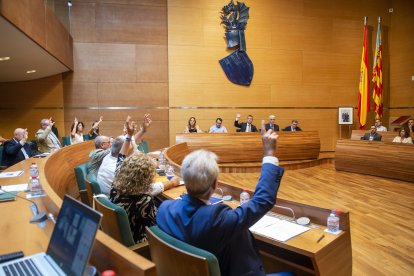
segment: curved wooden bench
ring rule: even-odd
[[[384,142],[392,142],[395,137],[398,136],[398,132],[391,131],[388,131],[384,132],[378,132],[382,137],[381,141]],[[369,133],[369,130],[352,130],[351,139],[352,140],[361,140],[361,137],[363,137],[365,133]]]
[[[363,141],[357,141],[342,139],[337,141],[335,163],[335,168],[339,170],[377,176],[401,180],[405,181],[414,182],[414,172],[413,168],[414,160],[414,145],[396,143]]]
[[[0,179],[0,185],[5,185],[19,183],[26,183],[28,178],[29,168],[32,162],[36,162],[39,167],[39,173],[42,185],[47,195],[48,196],[31,199],[38,204],[40,211],[51,213],[56,217],[62,204],[62,198],[65,193],[76,197],[79,194],[76,182],[73,167],[78,165],[87,161],[90,150],[94,148],[92,140],[91,142],[85,142],[62,148],[48,157],[40,159],[32,158],[18,163],[7,170],[11,171],[22,170],[26,173],[16,178]],[[46,250],[54,225],[49,221],[43,230],[33,224],[29,224],[31,214],[28,210],[28,202],[24,200],[19,199],[7,208],[9,215],[3,221],[1,229],[3,234],[3,239],[4,243],[0,243],[0,251],[4,253],[12,251],[22,250],[27,254],[31,254]],[[111,269],[115,271],[117,275],[156,275],[155,264],[134,252],[101,231],[98,231],[91,256],[90,262],[100,271]]]
[[[186,142],[190,151],[202,148],[213,152],[217,154],[219,158],[218,162],[221,164],[226,163],[261,162],[263,151],[261,137],[259,133],[196,133],[192,134],[176,134],[176,144]],[[320,139],[317,131],[299,131],[297,132],[278,132],[279,137],[276,154],[280,161],[317,159],[320,151]]]
[[[61,199],[66,193],[76,198],[79,198],[79,190],[74,172],[74,167],[89,161],[89,154],[95,147],[93,141],[84,142],[64,147],[50,156],[46,161],[45,168],[45,174],[48,181],[52,186],[54,190]]]

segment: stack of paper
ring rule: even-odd
[[[266,215],[255,224],[249,228],[251,232],[273,239],[284,242],[296,236],[309,230],[309,228],[293,223],[270,216]]]
[[[15,171],[13,172],[1,172],[0,174],[0,178],[3,178],[16,177],[21,175],[25,172],[23,171]]]

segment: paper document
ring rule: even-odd
[[[28,187],[28,184],[14,184],[16,185],[12,185],[2,186],[1,189],[7,192],[11,192],[16,191],[16,192],[27,191]],[[3,192],[1,191],[0,191],[1,194]]]
[[[23,171],[15,171],[13,172],[1,172],[0,174],[0,178],[5,178],[16,177],[21,175],[25,172]]]
[[[309,230],[309,228],[290,222],[276,218],[271,216],[265,215],[264,217],[251,227],[249,228],[251,232],[273,239],[284,242],[296,236]]]

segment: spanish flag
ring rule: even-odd
[[[367,17],[365,17],[364,22],[364,41],[362,55],[361,65],[360,70],[359,93],[359,100],[358,113],[359,119],[360,129],[364,129],[367,119],[367,114],[370,110],[370,104],[368,94],[369,90],[368,69],[367,44]]]
[[[381,27],[380,25],[381,19],[379,16],[378,21],[378,29],[377,33],[376,46],[374,60],[373,74],[372,81],[374,84],[373,95],[375,116],[376,119],[380,119],[383,114],[383,94],[382,71],[382,52],[381,31]]]

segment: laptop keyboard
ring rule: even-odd
[[[26,276],[27,275],[31,276],[32,275],[37,276],[37,275],[41,276],[42,275],[36,266],[34,262],[30,259],[26,259],[18,262],[13,263],[9,265],[4,266],[3,269],[4,273],[8,276],[22,275]]]

